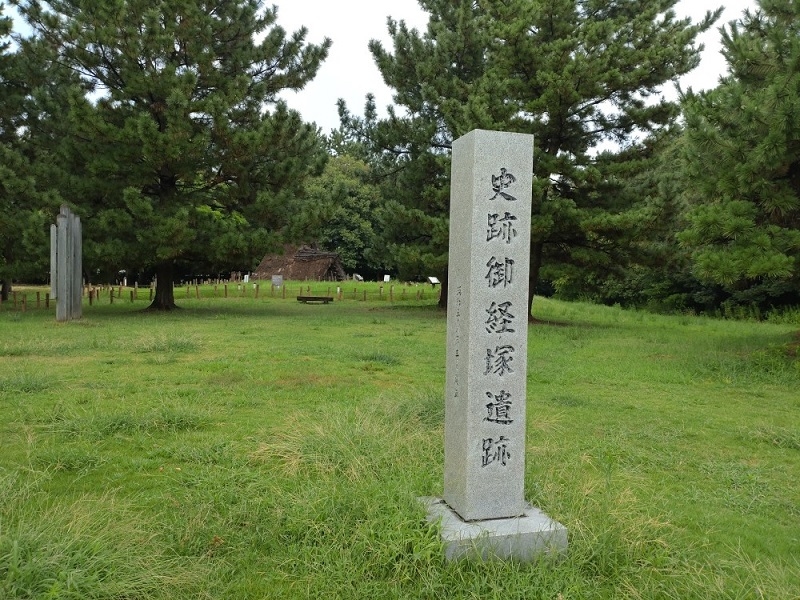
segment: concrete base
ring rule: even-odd
[[[516,517],[467,522],[461,519],[441,498],[424,497],[419,500],[425,504],[428,510],[427,522],[431,523],[440,522],[446,560],[456,560],[464,558],[483,561],[495,559],[531,562],[543,555],[556,555],[567,551],[567,529],[559,523],[551,519],[539,509],[528,505],[523,515]]]

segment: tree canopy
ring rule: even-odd
[[[369,183],[369,165],[347,153],[330,157],[322,174],[307,180],[305,198],[297,224],[299,230],[296,235],[317,243],[326,250],[336,252],[346,270],[371,278],[380,274],[382,265],[373,258],[378,243],[375,232],[375,223],[382,210],[379,191],[375,185]]]
[[[331,40],[308,44],[304,28],[290,34],[278,25],[277,9],[257,0],[200,1],[180,0],[9,0],[31,28],[28,35],[13,34],[0,0],[0,279],[4,296],[12,279],[46,279],[47,229],[62,203],[68,203],[84,222],[84,262],[87,278],[111,276],[121,269],[158,276],[153,309],[174,308],[172,284],[176,274],[195,276],[245,268],[286,241],[303,239],[339,252],[347,268],[370,276],[391,270],[403,280],[448,279],[450,153],[453,140],[476,128],[532,133],[535,137],[530,294],[554,291],[562,296],[679,309],[715,309],[723,302],[766,308],[800,303],[800,16],[794,0],[760,0],[758,7],[720,30],[728,71],[713,91],[681,94],[681,103],[667,101],[661,91],[699,63],[698,35],[712,26],[720,11],[707,13],[699,23],[675,17],[676,0],[418,0],[429,19],[423,32],[388,18],[389,46],[373,40],[368,47],[395,100],[382,119],[370,95],[360,116],[339,101],[341,127],[327,139],[278,98],[282,90],[304,88],[327,55]]]
[[[728,64],[728,73],[714,90],[697,94],[688,93],[685,101],[687,182],[693,192],[694,203],[687,215],[688,225],[679,238],[691,251],[696,274],[703,280],[723,286],[734,302],[765,305],[800,302],[800,6],[791,0],[760,0],[758,10],[748,12],[722,30],[723,53]]]
[[[316,73],[331,44],[327,39],[318,45],[305,43],[305,28],[289,35],[276,23],[277,10],[254,0],[197,1],[187,0],[50,0],[11,0],[34,32],[21,46],[43,70],[66,72],[58,89],[33,89],[40,115],[32,130],[40,145],[47,146],[62,168],[58,182],[61,194],[83,219],[88,265],[122,268],[131,265],[154,268],[158,278],[153,308],[173,308],[172,282],[175,265],[185,261],[203,268],[222,267],[260,255],[283,227],[305,176],[320,171],[326,158],[319,132],[277,98],[282,89],[300,90]]]
[[[0,208],[0,275],[2,300],[7,299],[12,280],[24,278],[32,280],[45,278],[46,261],[49,257],[49,239],[46,226],[47,216],[42,206],[57,204],[53,193],[43,194],[37,187],[35,173],[37,166],[29,136],[25,130],[25,117],[29,107],[30,80],[27,76],[26,57],[12,47],[10,35],[11,29],[11,19],[2,15],[4,7],[0,2]]]
[[[699,23],[677,18],[672,9],[678,0],[554,0],[490,0],[478,3],[467,0],[420,0],[421,6],[430,13],[427,31],[420,33],[390,19],[388,25],[394,48],[390,51],[374,40],[369,46],[386,83],[395,91],[394,99],[399,108],[382,121],[371,117],[369,103],[364,119],[343,113],[343,127],[370,147],[390,204],[394,211],[393,243],[386,246],[400,262],[422,258],[442,267],[446,267],[449,151],[452,140],[475,128],[534,133],[535,142],[531,268],[531,293],[535,290],[542,263],[550,263],[550,279],[557,278],[559,266],[609,259],[608,251],[625,232],[626,219],[615,218],[628,209],[615,194],[599,193],[609,180],[606,168],[615,169],[614,160],[629,160],[632,147],[644,136],[672,123],[678,114],[678,106],[659,97],[661,87],[697,66],[701,47],[695,44],[696,36],[710,27],[719,13],[710,13]],[[608,152],[598,160],[598,151],[608,142],[624,148],[625,152]]]

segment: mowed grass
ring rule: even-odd
[[[275,296],[221,298],[205,293],[177,300],[184,309],[167,314],[144,313],[143,302],[85,305],[82,321],[58,324],[52,310],[0,313],[0,598],[610,598],[800,598],[800,364],[797,357],[797,325],[726,321],[687,316],[668,317],[604,307],[536,299],[539,323],[529,329],[527,498],[568,527],[570,548],[562,561],[537,564],[444,562],[437,531],[427,526],[417,497],[442,494],[445,346],[446,318],[431,298],[403,302],[343,300],[327,305],[305,305]]]

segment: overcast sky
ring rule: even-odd
[[[307,42],[318,43],[325,37],[331,38],[333,42],[328,58],[322,66],[316,78],[300,92],[283,94],[291,107],[301,112],[306,121],[314,121],[326,133],[339,125],[336,104],[337,98],[344,98],[350,110],[356,114],[362,114],[366,93],[375,93],[379,114],[384,115],[386,105],[391,104],[391,91],[385,86],[366,45],[370,39],[380,39],[386,48],[390,48],[386,24],[387,16],[404,21],[411,27],[424,31],[428,19],[415,0],[266,0],[278,7],[278,23],[288,31],[294,31],[302,26],[309,28]],[[701,66],[681,81],[682,87],[691,87],[696,90],[714,87],[719,77],[725,70],[725,61],[719,53],[719,26],[739,17],[746,8],[755,9],[756,0],[724,0],[726,8],[718,23],[700,39],[705,46]],[[696,22],[708,11],[723,5],[723,0],[680,0],[676,9],[678,17],[689,16]]]
[[[423,12],[416,0],[265,0],[265,4],[278,6],[278,22],[288,33],[305,26],[308,30],[307,42],[318,43],[328,36],[334,43],[316,78],[300,92],[282,94],[291,107],[301,112],[306,121],[313,121],[326,133],[339,126],[336,100],[343,97],[354,114],[362,115],[366,93],[374,93],[380,116],[385,114],[385,106],[391,103],[391,91],[385,86],[366,45],[370,39],[378,39],[391,49],[386,24],[387,16],[404,21],[411,27],[423,31],[427,23],[427,14]],[[679,0],[676,10],[679,17],[690,16],[696,22],[707,12],[725,4],[725,11],[715,27],[700,38],[706,49],[700,66],[681,81],[682,87],[691,87],[696,90],[714,87],[725,70],[725,61],[719,53],[719,35],[718,27],[740,17],[746,8],[755,9],[756,0]],[[671,85],[664,91],[671,97],[675,96]]]

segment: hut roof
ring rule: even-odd
[[[346,278],[346,274],[338,254],[334,252],[326,252],[311,246],[303,246],[299,248],[286,246],[283,254],[269,254],[264,257],[256,269],[254,275],[256,279],[269,279],[274,275],[282,275],[285,279],[296,280],[342,280]]]

